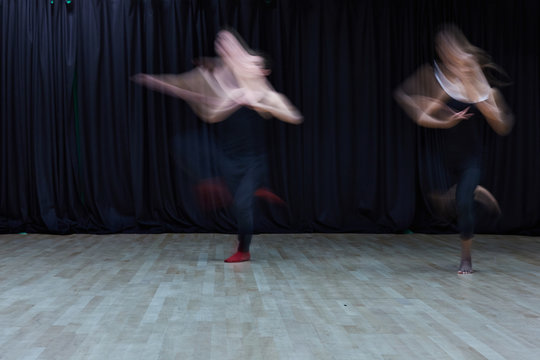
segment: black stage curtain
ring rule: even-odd
[[[504,138],[486,130],[483,184],[497,197],[504,213],[500,220],[479,214],[479,232],[540,234],[540,216],[539,15],[538,1],[412,1],[368,0],[364,1],[206,0],[124,0],[22,1],[0,0],[0,135],[0,231],[68,233],[234,231],[234,219],[227,209],[205,214],[194,204],[191,180],[177,171],[174,136],[197,132],[186,145],[188,154],[194,158],[213,128],[197,120],[184,102],[143,88],[128,80],[135,73],[178,73],[193,69],[193,58],[213,55],[214,36],[223,26],[234,26],[252,48],[261,49],[272,57],[273,71],[270,78],[277,90],[287,95],[306,117],[300,127],[268,120],[269,185],[289,204],[283,208],[260,203],[256,214],[256,232],[271,232],[452,232],[454,225],[435,216],[427,198],[425,145],[432,140],[432,133],[413,124],[393,100],[392,90],[421,64],[433,60],[433,34],[441,23],[455,22],[472,42],[487,51],[508,73],[513,83],[502,90],[517,119],[513,132]]]

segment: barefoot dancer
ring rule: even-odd
[[[270,71],[265,68],[265,60],[248,49],[238,35],[224,30],[218,33],[215,43],[215,48],[219,58],[204,58],[198,61],[199,66],[190,72],[177,75],[155,75],[139,74],[133,77],[133,80],[148,87],[185,100],[202,120],[211,123],[217,123],[215,162],[220,168],[226,184],[213,179],[201,182],[199,188],[211,189],[214,193],[224,194],[223,188],[225,184],[232,194],[232,208],[237,222],[239,243],[237,251],[224,262],[238,262],[251,260],[249,251],[253,229],[253,197],[258,196],[272,202],[281,202],[279,198],[267,190],[259,188],[265,166],[264,131],[262,118],[274,117],[293,124],[300,124],[303,120],[302,116],[286,97],[276,92],[266,78]]]
[[[449,24],[438,32],[436,38],[436,48],[439,59],[432,66],[425,65],[399,88],[395,92],[396,99],[406,112],[418,125],[430,128],[446,129],[442,132],[444,137],[443,154],[444,164],[457,184],[448,194],[454,193],[461,241],[461,261],[458,274],[472,274],[471,247],[474,230],[474,201],[475,197],[496,210],[498,205],[495,199],[486,189],[479,187],[481,163],[482,139],[478,117],[482,115],[493,130],[500,135],[508,135],[513,125],[513,117],[509,112],[499,91],[491,86],[484,72],[487,68],[499,70],[482,50],[470,44],[459,29]]]

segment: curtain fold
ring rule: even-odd
[[[198,57],[214,56],[213,39],[221,27],[234,27],[252,48],[263,50],[272,60],[270,80],[276,89],[287,96],[303,113],[305,121],[300,127],[268,119],[265,128],[268,147],[268,186],[288,204],[282,208],[258,200],[255,221],[256,232],[401,232],[409,230],[425,232],[455,232],[453,222],[437,217],[429,202],[429,192],[438,179],[430,149],[437,144],[436,131],[418,128],[394,102],[392,91],[420,65],[433,60],[433,34],[443,22],[456,22],[471,42],[487,51],[510,76],[512,84],[501,90],[515,115],[516,125],[510,136],[502,137],[485,128],[482,184],[498,198],[504,215],[497,220],[479,211],[479,232],[540,234],[540,151],[538,3],[522,0],[496,5],[488,0],[471,2],[415,0],[396,3],[389,0],[342,1],[134,0],[74,0],[69,5],[62,1],[0,1],[0,232],[102,233],[121,232],[235,232],[235,221],[229,209],[217,209],[207,214],[198,207],[193,190],[197,180],[183,169],[186,156],[202,171],[212,171],[217,165],[202,156],[202,150],[210,146],[216,127],[200,122],[183,101],[138,86],[128,79],[136,73],[179,73],[191,70]]]

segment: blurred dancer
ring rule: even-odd
[[[499,91],[491,86],[488,77],[487,69],[501,70],[491,62],[488,55],[482,50],[472,45],[457,27],[447,24],[436,36],[436,50],[438,58],[432,65],[424,65],[395,92],[395,98],[411,118],[420,126],[431,128],[446,129],[442,132],[444,141],[442,152],[444,165],[449,172],[451,183],[457,183],[445,195],[455,197],[455,206],[461,241],[461,259],[458,274],[472,274],[471,246],[474,233],[474,197],[498,211],[498,205],[494,197],[485,189],[479,186],[481,163],[482,143],[480,115],[482,115],[493,130],[500,135],[508,135],[513,125],[513,116],[509,111]]]
[[[276,92],[266,78],[270,71],[267,67],[265,59],[249,49],[237,34],[227,30],[221,30],[218,34],[214,44],[218,58],[205,58],[196,60],[198,65],[193,71],[177,75],[155,75],[139,74],[133,77],[134,81],[154,89],[185,100],[202,120],[211,123],[216,123],[215,151],[210,152],[216,157],[214,161],[219,167],[222,178],[211,178],[199,182],[196,191],[202,205],[208,204],[208,198],[219,198],[223,204],[231,203],[238,227],[238,249],[224,262],[240,262],[250,260],[250,247],[253,230],[253,204],[254,196],[259,196],[271,202],[283,203],[281,199],[266,189],[260,187],[266,166],[263,118],[275,117],[283,121],[299,125],[303,120],[302,116],[286,97]]]

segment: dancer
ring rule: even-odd
[[[260,187],[265,169],[264,118],[275,117],[283,121],[294,124],[300,124],[303,120],[302,116],[284,95],[277,93],[266,78],[270,71],[266,66],[265,59],[248,48],[238,34],[230,30],[223,30],[218,33],[215,43],[217,58],[204,58],[197,60],[197,68],[186,73],[175,75],[168,74],[158,75],[139,74],[133,77],[134,81],[158,91],[183,99],[188,103],[199,118],[206,122],[216,123],[215,151],[210,152],[215,156],[214,161],[219,167],[222,178],[200,179],[196,192],[200,199],[217,196],[223,204],[230,204],[236,218],[238,230],[238,247],[236,252],[224,261],[233,263],[251,260],[250,247],[253,230],[253,204],[254,196],[259,196],[271,202],[284,203],[281,199],[268,190]],[[208,200],[201,200],[202,205],[207,204]]]
[[[499,212],[499,208],[495,199],[485,188],[479,187],[482,149],[481,123],[478,118],[482,115],[493,130],[500,135],[506,135],[511,131],[513,124],[513,117],[498,90],[490,85],[488,79],[492,80],[486,69],[501,70],[489,60],[489,56],[482,50],[470,44],[461,31],[455,25],[446,25],[436,34],[436,50],[438,58],[433,65],[425,65],[395,91],[395,98],[411,118],[420,126],[431,128],[443,129],[442,159],[455,187],[451,188],[447,194],[455,194],[455,203],[461,242],[461,259],[458,274],[469,274],[473,273],[471,254],[471,248],[474,231],[474,201],[475,197]]]

